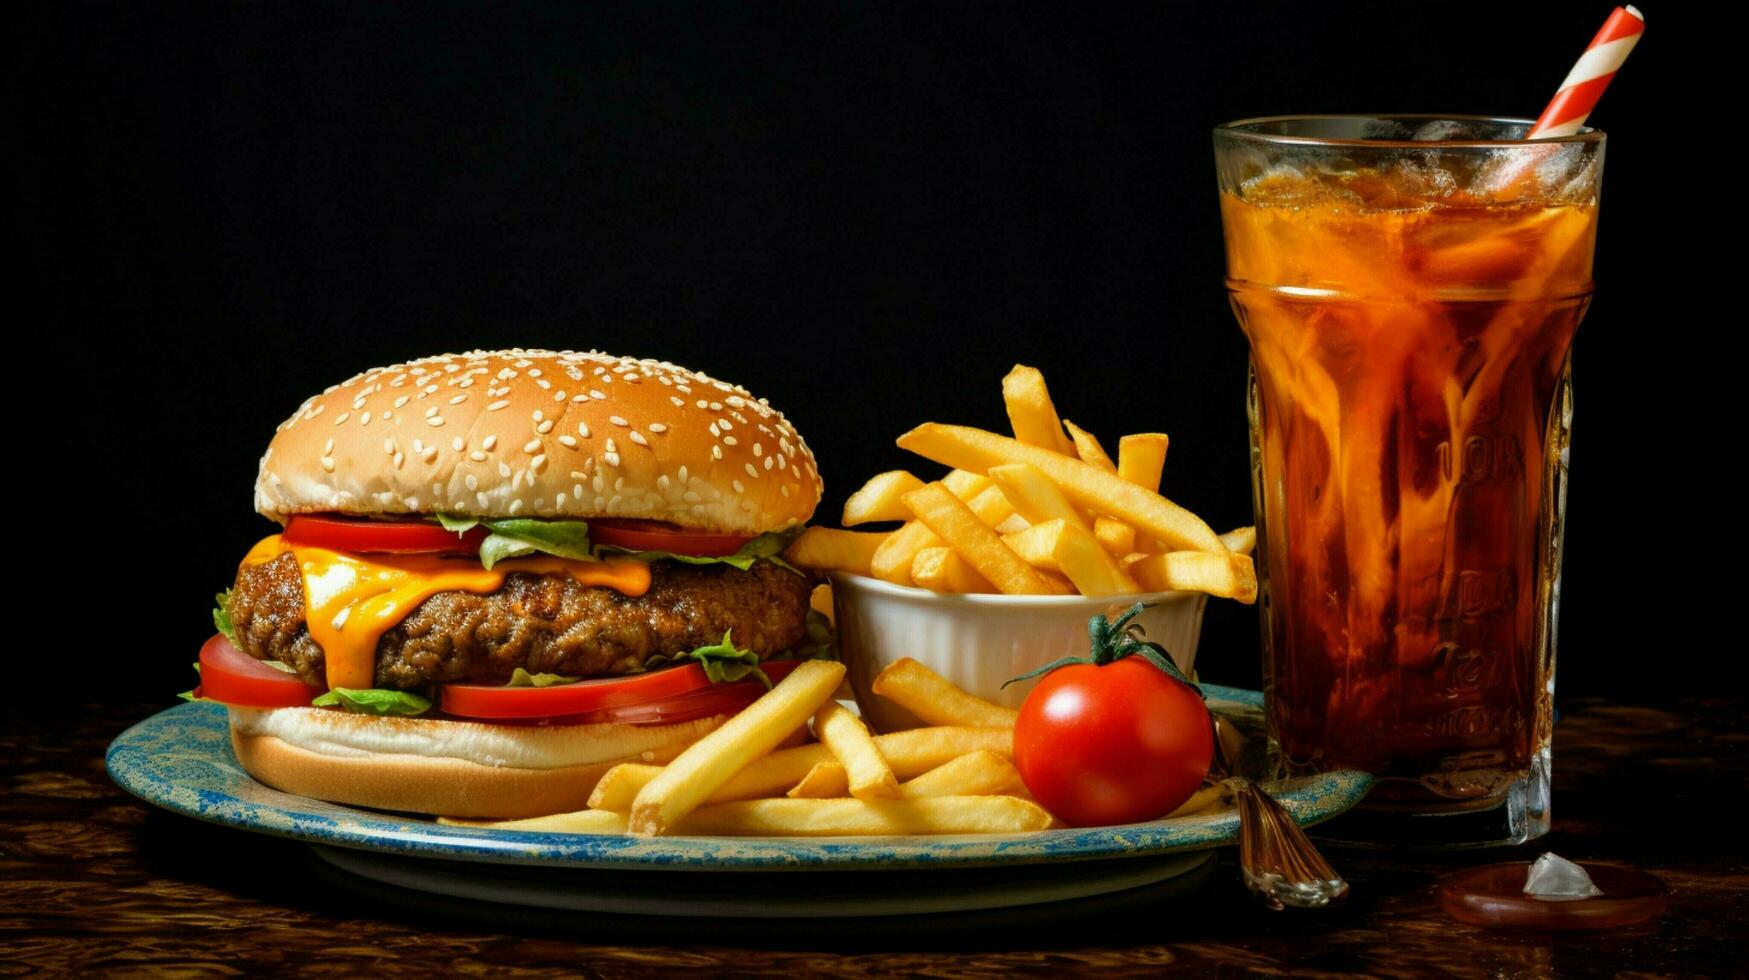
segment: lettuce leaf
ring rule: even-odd
[[[736,682],[753,675],[769,690],[772,686],[770,680],[759,667],[760,658],[756,650],[735,648],[730,632],[726,631],[720,643],[698,647],[688,653],[672,655],[658,654],[646,659],[645,668],[650,669],[689,659],[695,660],[702,665],[712,683]]]
[[[767,659],[782,660],[797,660],[810,659],[839,660],[835,629],[830,621],[818,611],[810,609],[806,621],[807,638],[798,646],[774,655]]]
[[[409,692],[383,689],[358,689],[334,688],[312,700],[312,705],[321,707],[338,706],[350,712],[380,715],[417,716],[429,710],[432,705],[428,699]]]
[[[518,667],[514,670],[511,680],[504,686],[519,688],[531,687],[540,688],[577,682],[581,677],[567,676],[551,673],[544,673],[532,674],[522,667]]]
[[[525,518],[484,519],[462,516],[438,514],[435,519],[447,530],[461,533],[478,526],[484,527],[490,532],[480,546],[480,559],[487,570],[499,561],[538,552],[575,560],[597,560],[589,539],[587,522],[578,520],[548,520]]]
[[[671,560],[695,565],[726,564],[746,572],[758,560],[768,560],[799,575],[806,575],[780,557],[791,540],[801,533],[803,529],[799,526],[785,531],[769,532],[753,538],[732,555],[717,557],[707,557],[676,554],[664,551],[625,551],[602,546],[596,548],[597,554],[620,554],[643,561]]]
[[[232,591],[228,589],[217,594],[215,598],[216,606],[212,613],[212,618],[215,629],[226,637],[233,645],[237,645],[237,638],[234,625],[229,612],[229,605]]]

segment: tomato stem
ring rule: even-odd
[[[1150,603],[1138,602],[1113,621],[1100,613],[1089,618],[1088,625],[1091,655],[1083,657],[1064,657],[1025,674],[1009,679],[1002,686],[1038,677],[1070,664],[1106,665],[1129,656],[1138,656],[1207,700],[1200,687],[1184,675],[1163,645],[1147,640],[1142,624],[1132,622]]]

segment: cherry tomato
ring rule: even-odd
[[[290,519],[282,536],[286,542],[355,553],[444,553],[477,554],[481,543],[489,533],[484,527],[476,527],[464,532],[449,531],[437,524],[418,520],[398,521],[353,519],[321,515],[295,515]]]
[[[284,672],[241,652],[223,634],[216,634],[203,645],[199,655],[200,684],[194,693],[200,697],[232,705],[268,708],[306,706],[322,691],[305,685],[297,674]]]
[[[627,519],[601,519],[589,521],[589,535],[594,543],[636,551],[661,551],[703,557],[721,557],[733,554],[753,538],[744,535],[722,534],[689,529],[658,521]]]
[[[440,687],[440,707],[445,713],[461,717],[500,720],[525,719],[563,719],[568,723],[618,722],[633,723],[664,723],[715,714],[724,704],[732,714],[766,691],[756,679],[715,685],[697,662],[620,677],[594,679],[540,688],[446,683]],[[794,668],[794,661],[770,661],[760,666],[774,684]],[[688,710],[697,712],[676,717]]]
[[[1020,709],[1014,735],[1014,761],[1030,793],[1052,814],[1076,827],[1140,822],[1165,816],[1191,796],[1207,774],[1213,755],[1212,722],[1198,693],[1138,656],[1128,656],[1103,665],[1077,664],[1061,667],[1039,679]]]

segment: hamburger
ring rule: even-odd
[[[255,779],[284,791],[346,804],[467,817],[520,817],[582,808],[600,774],[623,760],[665,761],[757,697],[795,661],[831,654],[829,631],[809,604],[815,581],[781,559],[782,548],[814,512],[823,491],[813,454],[784,416],[745,389],[669,363],[586,353],[515,349],[433,357],[366,371],[309,399],[280,426],[262,458],[255,488],[255,509],[283,527],[250,549],[213,614],[218,632],[201,651],[198,697],[226,703],[236,758]]]

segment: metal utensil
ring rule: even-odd
[[[1321,908],[1339,903],[1348,895],[1349,885],[1336,873],[1281,805],[1245,776],[1236,773],[1243,746],[1243,737],[1231,723],[1216,715],[1216,751],[1213,769],[1226,777],[1220,782],[1226,795],[1231,799],[1240,817],[1240,865],[1243,882],[1270,909],[1295,908]]]

